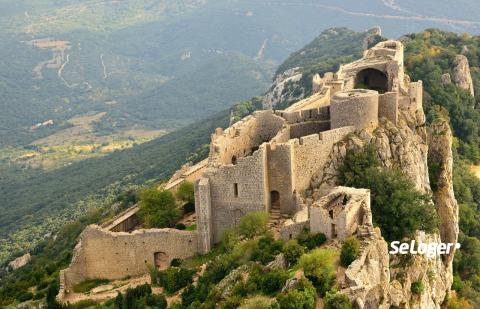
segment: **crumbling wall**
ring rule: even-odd
[[[212,225],[213,243],[219,242],[222,232],[227,228],[238,226],[242,216],[249,212],[256,211],[267,211],[268,200],[269,201],[267,184],[266,157],[266,144],[264,144],[250,156],[239,158],[236,165],[225,165],[211,170],[204,175],[209,181],[211,200]]]
[[[289,141],[294,144],[294,181],[297,192],[301,192],[306,189],[309,188],[311,179],[315,172],[322,168],[328,160],[328,158],[334,144],[340,141],[350,133],[354,131],[354,127],[345,127],[331,130],[303,137]]]
[[[356,233],[358,227],[365,224],[371,226],[372,224],[370,205],[370,192],[366,189],[359,189],[344,187],[336,187],[330,194],[314,202],[310,208],[310,230],[315,233],[323,233],[328,239],[337,238],[342,240]]]
[[[64,285],[67,292],[76,284],[88,279],[101,278],[114,280],[123,278],[127,276],[136,276],[148,273],[148,266],[155,266],[154,253],[163,253],[165,257],[165,263],[169,266],[171,260],[175,258],[187,258],[197,254],[197,232],[182,231],[174,229],[160,229],[138,230],[131,233],[114,233],[96,226],[89,226],[82,233],[74,252],[74,256],[70,265],[63,273],[64,277]]]
[[[235,164],[237,159],[252,154],[261,144],[272,139],[283,127],[285,120],[282,118],[273,114],[273,111],[269,110],[265,111],[258,111],[251,115],[244,118],[225,130],[217,129],[216,133],[212,136],[211,150],[208,162],[220,165],[231,164]]]

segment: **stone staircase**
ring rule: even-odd
[[[281,213],[279,208],[271,208],[270,210],[270,214],[268,226],[269,230],[272,231],[275,239],[279,239],[280,237],[280,228],[284,221],[283,215]]]

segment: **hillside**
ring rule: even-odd
[[[454,57],[462,52],[469,58],[474,85],[479,85],[478,64],[479,38],[474,36],[461,36],[436,30],[429,30],[421,33],[406,35],[403,39],[406,51],[405,60],[406,68],[413,79],[424,80],[426,102],[424,107],[430,121],[439,116],[448,116],[457,139],[454,145],[455,168],[454,183],[455,194],[460,206],[460,241],[463,245],[462,250],[456,255],[454,263],[455,279],[453,287],[462,297],[466,297],[475,304],[480,304],[478,286],[475,281],[480,273],[479,264],[480,233],[478,205],[479,203],[480,181],[468,172],[470,164],[477,164],[480,160],[478,152],[478,131],[475,125],[480,114],[475,108],[477,100],[469,97],[467,93],[453,84],[442,85],[441,76],[445,73],[453,74]],[[171,172],[203,144],[207,143],[214,126],[226,126],[228,113],[225,112],[205,122],[201,122],[130,150],[119,152],[103,158],[77,163],[64,170],[67,175],[75,171],[80,178],[88,178],[89,173],[106,170],[105,179],[99,177],[90,182],[91,186],[97,189],[127,175],[140,175],[132,178],[133,182],[141,183],[150,179],[159,179]],[[64,267],[69,260],[68,249],[72,247],[75,237],[86,223],[98,221],[98,216],[85,219],[75,225],[75,229],[65,230],[58,234],[63,243],[57,243],[50,238],[35,251],[39,258],[27,267],[18,271],[17,277],[7,276],[0,291],[6,295],[20,286],[40,285],[43,289],[56,278],[58,269]],[[302,55],[309,55],[305,60],[295,52],[286,62],[285,67],[302,66],[307,73],[309,66],[302,63],[315,63],[315,52],[318,48],[315,43],[324,38],[324,33],[304,49]],[[52,188],[52,184],[56,184],[58,196],[62,196],[73,184],[78,190],[80,196],[92,188],[83,188],[83,182],[70,183],[62,189],[62,184],[55,183],[60,177],[62,169],[48,176],[45,183],[37,187],[39,193]],[[345,30],[337,32],[339,37],[334,36],[331,42],[339,41],[352,43],[345,51],[360,51],[363,40],[353,39],[361,37],[356,33]],[[234,115],[240,117],[258,108],[258,98],[238,105],[234,109]],[[61,258],[54,259],[52,269],[45,273],[40,271],[42,264],[48,256],[55,256],[55,252],[62,252]],[[6,201],[13,199],[16,203],[25,198],[7,190],[1,193],[7,195]],[[39,281],[28,280],[32,273],[40,273]],[[347,52],[336,56],[340,58],[356,56]],[[319,58],[317,63],[319,67],[330,59]],[[153,157],[162,159],[155,165],[148,161]],[[46,201],[64,207],[60,199],[56,201]],[[325,45],[329,40],[322,40],[322,48],[328,49]],[[324,67],[333,66],[338,64],[333,61]],[[303,87],[301,82],[291,87]],[[439,110],[437,106],[442,106],[444,110]],[[429,167],[435,172],[434,165]],[[11,186],[12,190],[18,183]],[[10,219],[14,218],[13,211]],[[170,151],[180,149],[179,152]],[[21,295],[21,289],[17,292]]]

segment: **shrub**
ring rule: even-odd
[[[268,227],[269,215],[265,212],[253,212],[246,215],[242,218],[239,226],[239,230],[240,234],[248,238],[252,238],[253,237],[261,234],[267,231]]]
[[[179,187],[176,192],[176,198],[187,203],[193,206],[195,202],[194,197],[194,186],[191,182],[185,181]]]
[[[446,309],[472,309],[474,308],[472,304],[467,300],[462,298],[452,297],[451,296],[448,300],[447,304]]]
[[[371,205],[374,224],[378,225],[382,231],[382,235],[387,241],[400,240],[406,237],[412,237],[417,230],[422,230],[428,233],[435,231],[438,226],[438,218],[434,206],[430,201],[430,197],[417,191],[413,183],[398,170],[394,170],[380,167],[373,146],[366,146],[363,151],[347,151],[343,164],[339,168],[339,184],[352,187],[361,188],[367,188],[371,190]]]
[[[316,289],[319,294],[323,296],[333,285],[336,275],[334,264],[338,254],[336,251],[329,249],[316,249],[310,253],[306,254],[301,257],[299,262],[304,271],[305,276],[312,282]]]
[[[266,295],[272,295],[276,293],[284,286],[285,282],[288,278],[288,275],[285,270],[276,268],[272,269],[266,269],[256,264],[250,272],[249,277],[247,282],[247,286],[254,285]]]
[[[230,228],[226,228],[222,234],[221,238],[221,242],[220,242],[222,250],[225,252],[230,252],[240,240],[240,236],[237,230]]]
[[[326,240],[326,236],[322,233],[311,234],[307,228],[305,228],[299,235],[297,238],[300,245],[304,246],[309,250],[311,250],[323,244]]]
[[[280,309],[297,309],[295,308],[311,309],[315,308],[315,301],[316,293],[315,289],[312,285],[312,283],[305,278],[301,278],[298,283],[295,289],[289,291],[285,294],[280,294],[277,298]]]
[[[420,295],[424,290],[424,286],[422,282],[420,281],[416,281],[411,284],[411,291],[413,294]]]
[[[101,285],[107,284],[111,281],[107,279],[88,279],[77,284],[73,287],[73,291],[77,293],[86,293],[93,289],[93,288],[97,287]]]
[[[177,223],[175,226],[176,229],[181,230],[185,230],[186,228],[185,224],[181,223]]]
[[[343,294],[327,292],[324,301],[324,309],[352,309],[353,307],[351,302],[347,296]]]
[[[159,272],[158,279],[159,285],[163,287],[167,293],[174,293],[190,284],[196,271],[183,268],[172,267],[164,271]]]
[[[356,238],[352,236],[352,237],[347,238],[342,245],[340,257],[340,261],[342,266],[344,267],[348,267],[359,255],[360,251],[360,243],[357,238]]]
[[[174,258],[174,260],[173,258],[170,264],[171,267],[180,267],[182,263],[182,260],[178,258]]]
[[[283,251],[286,263],[290,266],[295,265],[300,257],[304,254],[304,248],[300,245],[298,244],[297,240],[289,240],[283,247]]]
[[[142,191],[140,195],[140,200],[138,216],[145,222],[148,227],[155,228],[173,227],[178,219],[180,218],[180,212],[176,207],[176,203],[173,194],[169,191],[160,191],[155,188],[151,188]]]
[[[258,261],[262,263],[262,264],[266,264],[274,260],[276,256],[282,252],[283,242],[281,241],[276,241],[271,233],[267,233],[267,234],[259,239],[257,246],[253,249],[251,259],[254,261]]]

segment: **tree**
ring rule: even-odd
[[[342,266],[344,267],[348,267],[358,256],[360,251],[360,243],[356,237],[352,236],[348,238],[347,238],[342,245],[340,257],[340,261]]]
[[[177,190],[176,194],[176,198],[179,200],[183,201],[186,203],[193,204],[195,203],[194,196],[194,185],[190,182],[186,181],[181,184]]]
[[[339,167],[339,184],[352,187],[361,188],[367,188],[371,190],[371,205],[374,224],[378,225],[382,229],[382,234],[387,241],[400,240],[406,237],[413,237],[417,230],[422,230],[428,233],[434,232],[438,227],[438,216],[429,196],[418,192],[412,182],[398,170],[380,167],[373,146],[367,146],[361,151],[347,151],[343,164]]]
[[[240,234],[248,238],[252,238],[253,237],[261,234],[267,231],[268,227],[268,223],[269,217],[268,213],[264,212],[251,212],[242,218],[239,226],[239,230]]]
[[[180,212],[176,207],[176,203],[173,194],[169,191],[160,191],[155,188],[150,188],[142,191],[140,195],[140,209],[138,213],[139,217],[143,219],[147,226],[151,228],[158,228],[173,227],[180,217]]]

